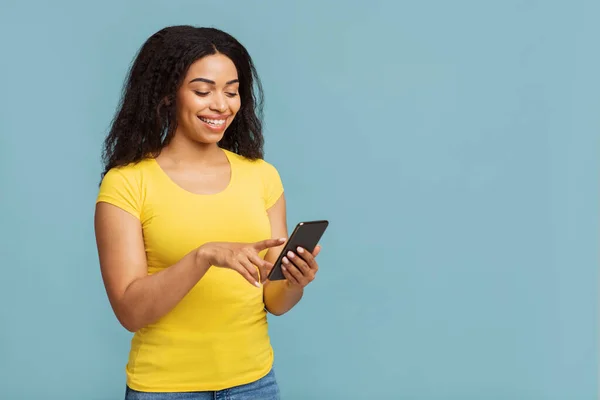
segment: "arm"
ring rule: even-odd
[[[102,275],[110,303],[118,320],[127,330],[134,332],[151,323],[156,321],[170,311],[193,287],[204,275],[210,266],[209,262],[196,251],[191,252],[175,264],[153,275],[148,275],[146,258],[140,221],[132,215],[111,204],[100,202],[96,205],[95,222],[96,238]]]
[[[155,322],[173,309],[204,275],[211,266],[227,268],[237,271],[251,284],[259,286],[257,268],[264,272],[271,266],[259,257],[259,252],[283,244],[286,239],[270,239],[254,243],[233,243],[213,242],[205,244],[187,254],[178,262],[152,275],[147,274],[147,263],[140,220],[125,211],[111,204],[100,202],[96,205],[95,228],[102,275],[111,306],[119,322],[129,331],[134,332],[149,324]]]
[[[263,296],[266,309],[273,315],[282,315],[291,309],[299,302],[303,295],[303,287],[296,285],[290,285],[289,280],[281,280],[277,281],[265,281]],[[282,194],[275,204],[267,211],[269,217],[271,228],[273,238],[288,237],[285,196]],[[284,246],[270,248],[264,259],[274,265]]]

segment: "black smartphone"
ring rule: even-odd
[[[301,247],[312,253],[328,226],[329,222],[326,220],[319,220],[315,221],[299,222],[287,241],[281,253],[275,263],[268,277],[268,279],[272,281],[277,280],[284,280],[285,278],[281,269],[282,260],[289,250],[297,254],[297,247]]]

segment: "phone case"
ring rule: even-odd
[[[281,267],[282,260],[288,251],[291,251],[297,254],[297,247],[301,247],[312,253],[330,223],[326,220],[318,220],[314,221],[307,221],[298,223],[285,245],[280,255],[276,261],[273,268],[267,278],[272,281],[285,279]]]

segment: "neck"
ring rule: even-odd
[[[222,157],[222,152],[217,143],[200,143],[189,139],[182,135],[175,134],[174,136],[167,146],[165,146],[161,152],[161,156],[168,159],[173,162],[179,164],[188,164],[202,165],[211,164]]]

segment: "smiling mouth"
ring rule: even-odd
[[[198,117],[200,120],[208,124],[216,127],[220,127],[224,125],[226,123],[226,119],[211,119],[203,117]]]

